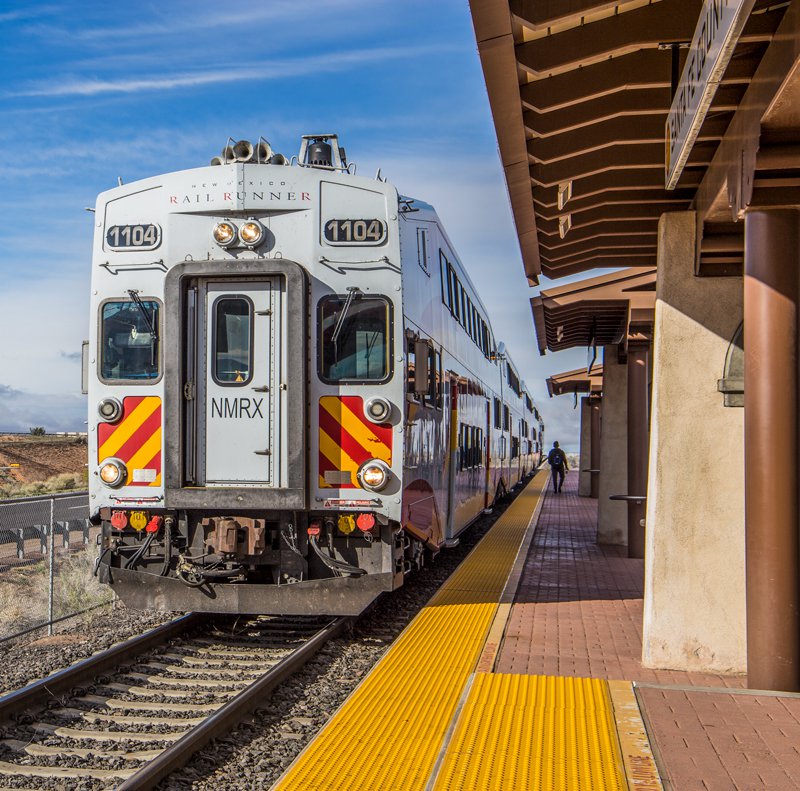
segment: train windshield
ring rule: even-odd
[[[320,323],[322,336],[320,346],[320,377],[326,382],[339,382],[384,381],[390,376],[390,304],[385,298],[359,295],[352,297],[327,297],[320,301]]]
[[[127,301],[110,301],[103,304],[101,318],[101,378],[106,381],[147,381],[156,379],[160,376],[159,363],[158,337],[154,330],[159,326],[159,303],[155,301],[142,301],[138,304]]]

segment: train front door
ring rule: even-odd
[[[195,466],[197,482],[206,485],[273,485],[277,473],[274,449],[279,446],[275,391],[279,384],[279,364],[275,334],[280,325],[280,288],[275,279],[259,278],[230,281],[199,281],[196,288],[196,350],[193,356],[196,361],[198,389],[195,408],[197,456]]]

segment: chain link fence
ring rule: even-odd
[[[100,584],[93,573],[98,551],[97,538],[101,530],[88,522],[88,495],[85,491],[0,501],[0,641],[43,627],[52,635],[54,623],[102,604],[111,602],[113,597],[110,589]]]

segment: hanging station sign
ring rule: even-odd
[[[665,134],[666,159],[665,164],[665,179],[666,189],[674,189],[679,179],[745,23],[754,4],[754,0],[705,0],[691,44],[688,56],[675,93],[666,123]]]

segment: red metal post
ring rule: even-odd
[[[628,496],[646,496],[649,446],[649,406],[648,361],[649,341],[630,340],[628,344],[627,363],[627,407],[627,435],[628,449],[627,460]],[[645,551],[645,529],[643,525],[646,510],[644,501],[629,500],[627,518],[628,546],[628,556],[634,558],[643,558]]]
[[[800,691],[800,543],[798,539],[798,295],[800,260],[800,212],[793,210],[749,211],[745,221],[744,327],[745,375],[745,463],[746,579],[748,687],[758,689]]]

